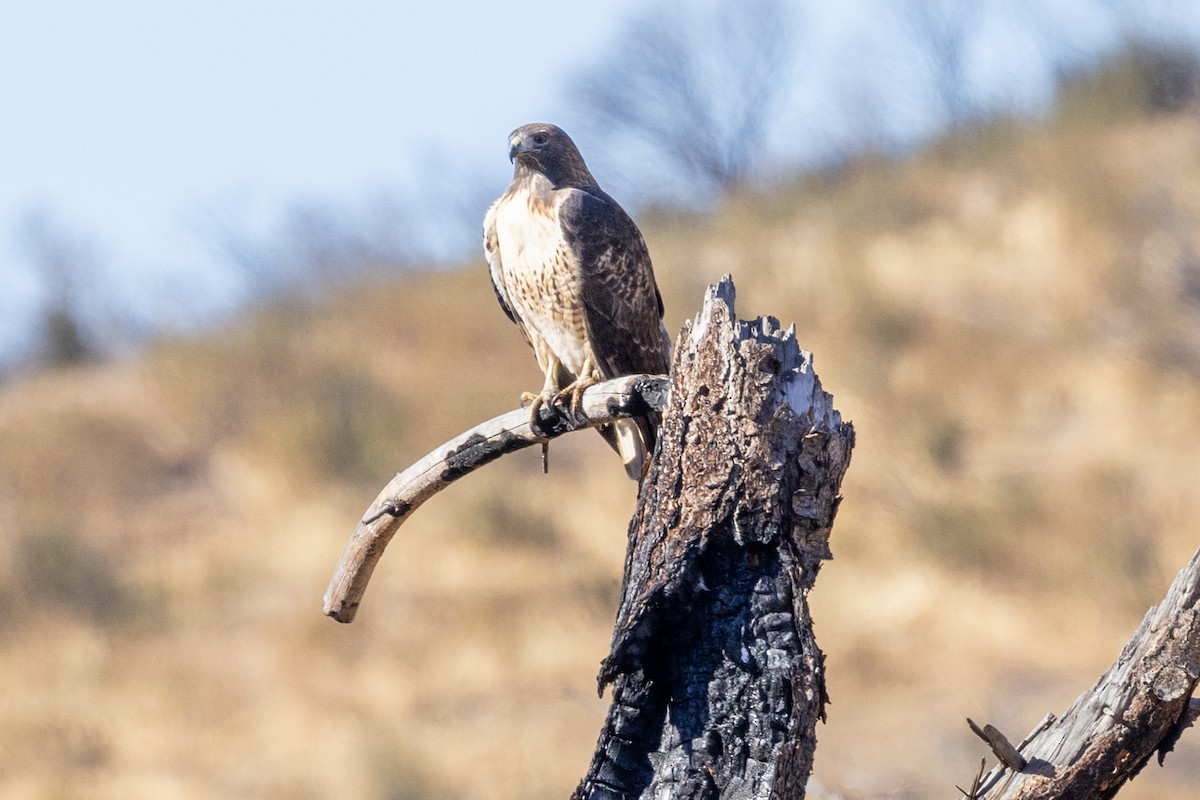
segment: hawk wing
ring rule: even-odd
[[[669,342],[661,322],[664,307],[654,279],[648,248],[634,222],[615,201],[602,191],[594,188],[566,190],[559,201],[558,216],[565,243],[575,262],[588,339],[600,372],[607,378],[640,373],[665,374],[669,369]]]

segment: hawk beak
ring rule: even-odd
[[[515,159],[520,150],[521,141],[520,137],[513,137],[510,141],[510,146],[509,153],[510,163],[516,160]]]

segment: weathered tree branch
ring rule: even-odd
[[[812,371],[811,356],[798,348],[793,329],[781,330],[776,320],[734,321],[732,284],[727,278],[710,290],[701,313],[680,334],[672,369],[673,383],[659,435],[659,447],[642,487],[629,534],[623,589],[610,652],[600,672],[600,684],[613,683],[612,703],[588,772],[574,795],[578,800],[605,798],[802,798],[812,765],[816,722],[824,717],[823,657],[816,644],[806,599],[822,560],[829,557],[828,538],[853,443],[853,428],[840,417]]]
[[[1018,748],[1026,764],[1019,772],[999,766],[985,777],[974,797],[990,800],[1033,800],[1043,798],[1085,798],[1103,800],[1113,797],[1128,780],[1135,776],[1157,751],[1160,763],[1185,727],[1195,718],[1191,699],[1200,676],[1200,550],[1176,578],[1162,603],[1149,611],[1117,659],[1092,688],[1079,697],[1062,718],[1043,724]]]
[[[544,442],[572,430],[603,425],[623,417],[642,416],[663,406],[669,385],[664,377],[637,374],[590,386],[583,395],[582,411],[586,420],[577,424],[558,408],[549,404],[542,406],[539,422],[544,438],[531,431],[529,410],[517,409],[480,424],[440,446],[391,480],[366,511],[349,540],[324,595],[324,613],[339,622],[348,623],[353,620],[375,566],[395,532],[417,507],[459,478],[505,454]]]

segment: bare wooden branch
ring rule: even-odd
[[[803,797],[812,767],[816,723],[825,717],[824,661],[814,637],[807,599],[822,560],[829,557],[828,540],[853,442],[853,427],[843,420],[812,370],[811,355],[799,349],[793,329],[782,330],[772,317],[738,322],[733,313],[733,285],[727,278],[710,290],[701,313],[677,338],[671,393],[659,432],[659,449],[642,486],[629,537],[622,594],[610,651],[600,673],[601,685],[613,683],[612,702],[590,766],[574,797],[580,800],[652,798],[760,800]]]
[[[539,417],[540,436],[531,429],[529,410],[517,409],[480,424],[445,443],[393,478],[384,488],[364,514],[348,542],[324,595],[324,613],[339,622],[348,623],[353,620],[374,569],[388,543],[400,526],[421,504],[456,480],[505,454],[537,444],[574,430],[607,424],[619,418],[642,416],[664,405],[670,383],[662,376],[634,375],[608,381],[589,387],[583,395],[582,411],[585,419],[577,423],[555,406],[544,404]]]
[[[987,800],[1033,800],[1043,798],[1111,798],[1158,752],[1160,757],[1170,749],[1191,718],[1192,697],[1200,676],[1200,550],[1176,578],[1162,603],[1149,611],[1117,659],[1092,688],[1079,697],[1062,718],[1044,724],[1018,748],[1027,763],[1019,772],[998,767],[986,779],[978,796]]]

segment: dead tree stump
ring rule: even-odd
[[[736,322],[733,285],[727,278],[710,289],[700,315],[685,326],[676,345],[671,393],[663,413],[659,449],[642,484],[630,529],[622,593],[610,652],[600,672],[600,686],[613,685],[612,703],[589,769],[574,796],[581,800],[649,798],[801,798],[812,767],[816,722],[823,718],[826,699],[822,655],[815,640],[806,597],[823,559],[830,558],[828,539],[854,440],[853,427],[842,420],[812,370],[811,355],[799,349],[792,327],[784,331],[772,317]]]

